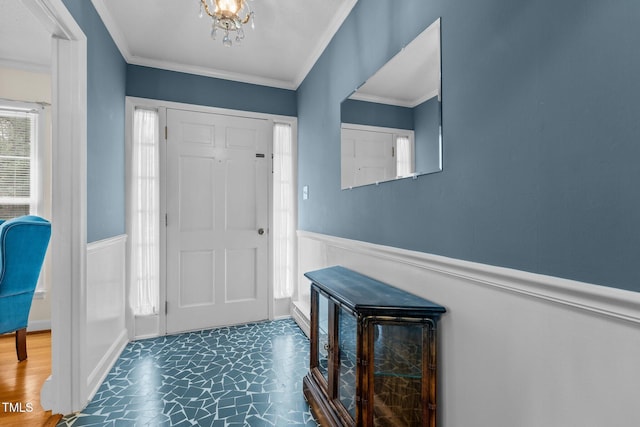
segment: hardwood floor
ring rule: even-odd
[[[0,426],[54,426],[61,416],[56,414],[52,416],[51,411],[44,411],[40,405],[40,392],[42,385],[51,373],[51,331],[31,333],[27,334],[27,360],[18,363],[15,345],[15,333],[0,336]]]

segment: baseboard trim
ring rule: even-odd
[[[27,331],[30,332],[49,330],[51,329],[51,321],[50,319],[48,320],[29,321],[28,324]]]
[[[124,349],[128,342],[128,333],[126,329],[121,331],[117,339],[112,344],[106,353],[101,359],[97,365],[89,375],[88,374],[86,386],[89,391],[87,398],[87,404],[91,401],[108,374]]]
[[[353,240],[311,232],[299,230],[298,237],[319,241],[330,247],[365,255],[375,258],[388,260],[401,264],[463,279],[475,284],[567,306],[604,316],[634,323],[640,325],[640,293],[550,276],[472,262],[436,255]]]
[[[291,305],[291,316],[298,325],[305,335],[310,339],[310,320],[309,318],[310,308],[308,304],[302,301],[294,301]]]

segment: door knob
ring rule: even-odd
[[[264,230],[263,228],[259,228],[258,230],[258,234],[261,235],[263,235],[265,231]]]

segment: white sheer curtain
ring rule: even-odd
[[[413,172],[412,149],[410,139],[408,136],[397,136],[396,139],[397,154],[396,161],[397,172],[396,173],[398,177],[403,177],[411,175]]]
[[[273,247],[274,273],[273,281],[276,298],[284,298],[292,296],[294,287],[295,218],[294,199],[295,191],[294,168],[292,130],[290,124],[282,123],[274,123],[274,147],[273,186],[274,200]]]
[[[131,238],[130,282],[131,286],[130,300],[134,315],[146,315],[158,313],[159,297],[159,127],[157,110],[135,109],[134,114],[134,129],[131,158],[131,197],[129,205],[129,219]]]

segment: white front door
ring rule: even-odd
[[[270,137],[270,123],[266,120],[172,109],[167,109],[166,200],[167,211],[166,292],[167,303],[166,332],[171,333],[268,319],[268,237],[268,186],[270,157],[267,153]]]
[[[343,126],[341,134],[342,181],[341,185],[342,189],[391,180],[396,177],[396,161],[394,153],[395,147],[393,133],[382,130],[368,130],[359,128],[350,128]]]

